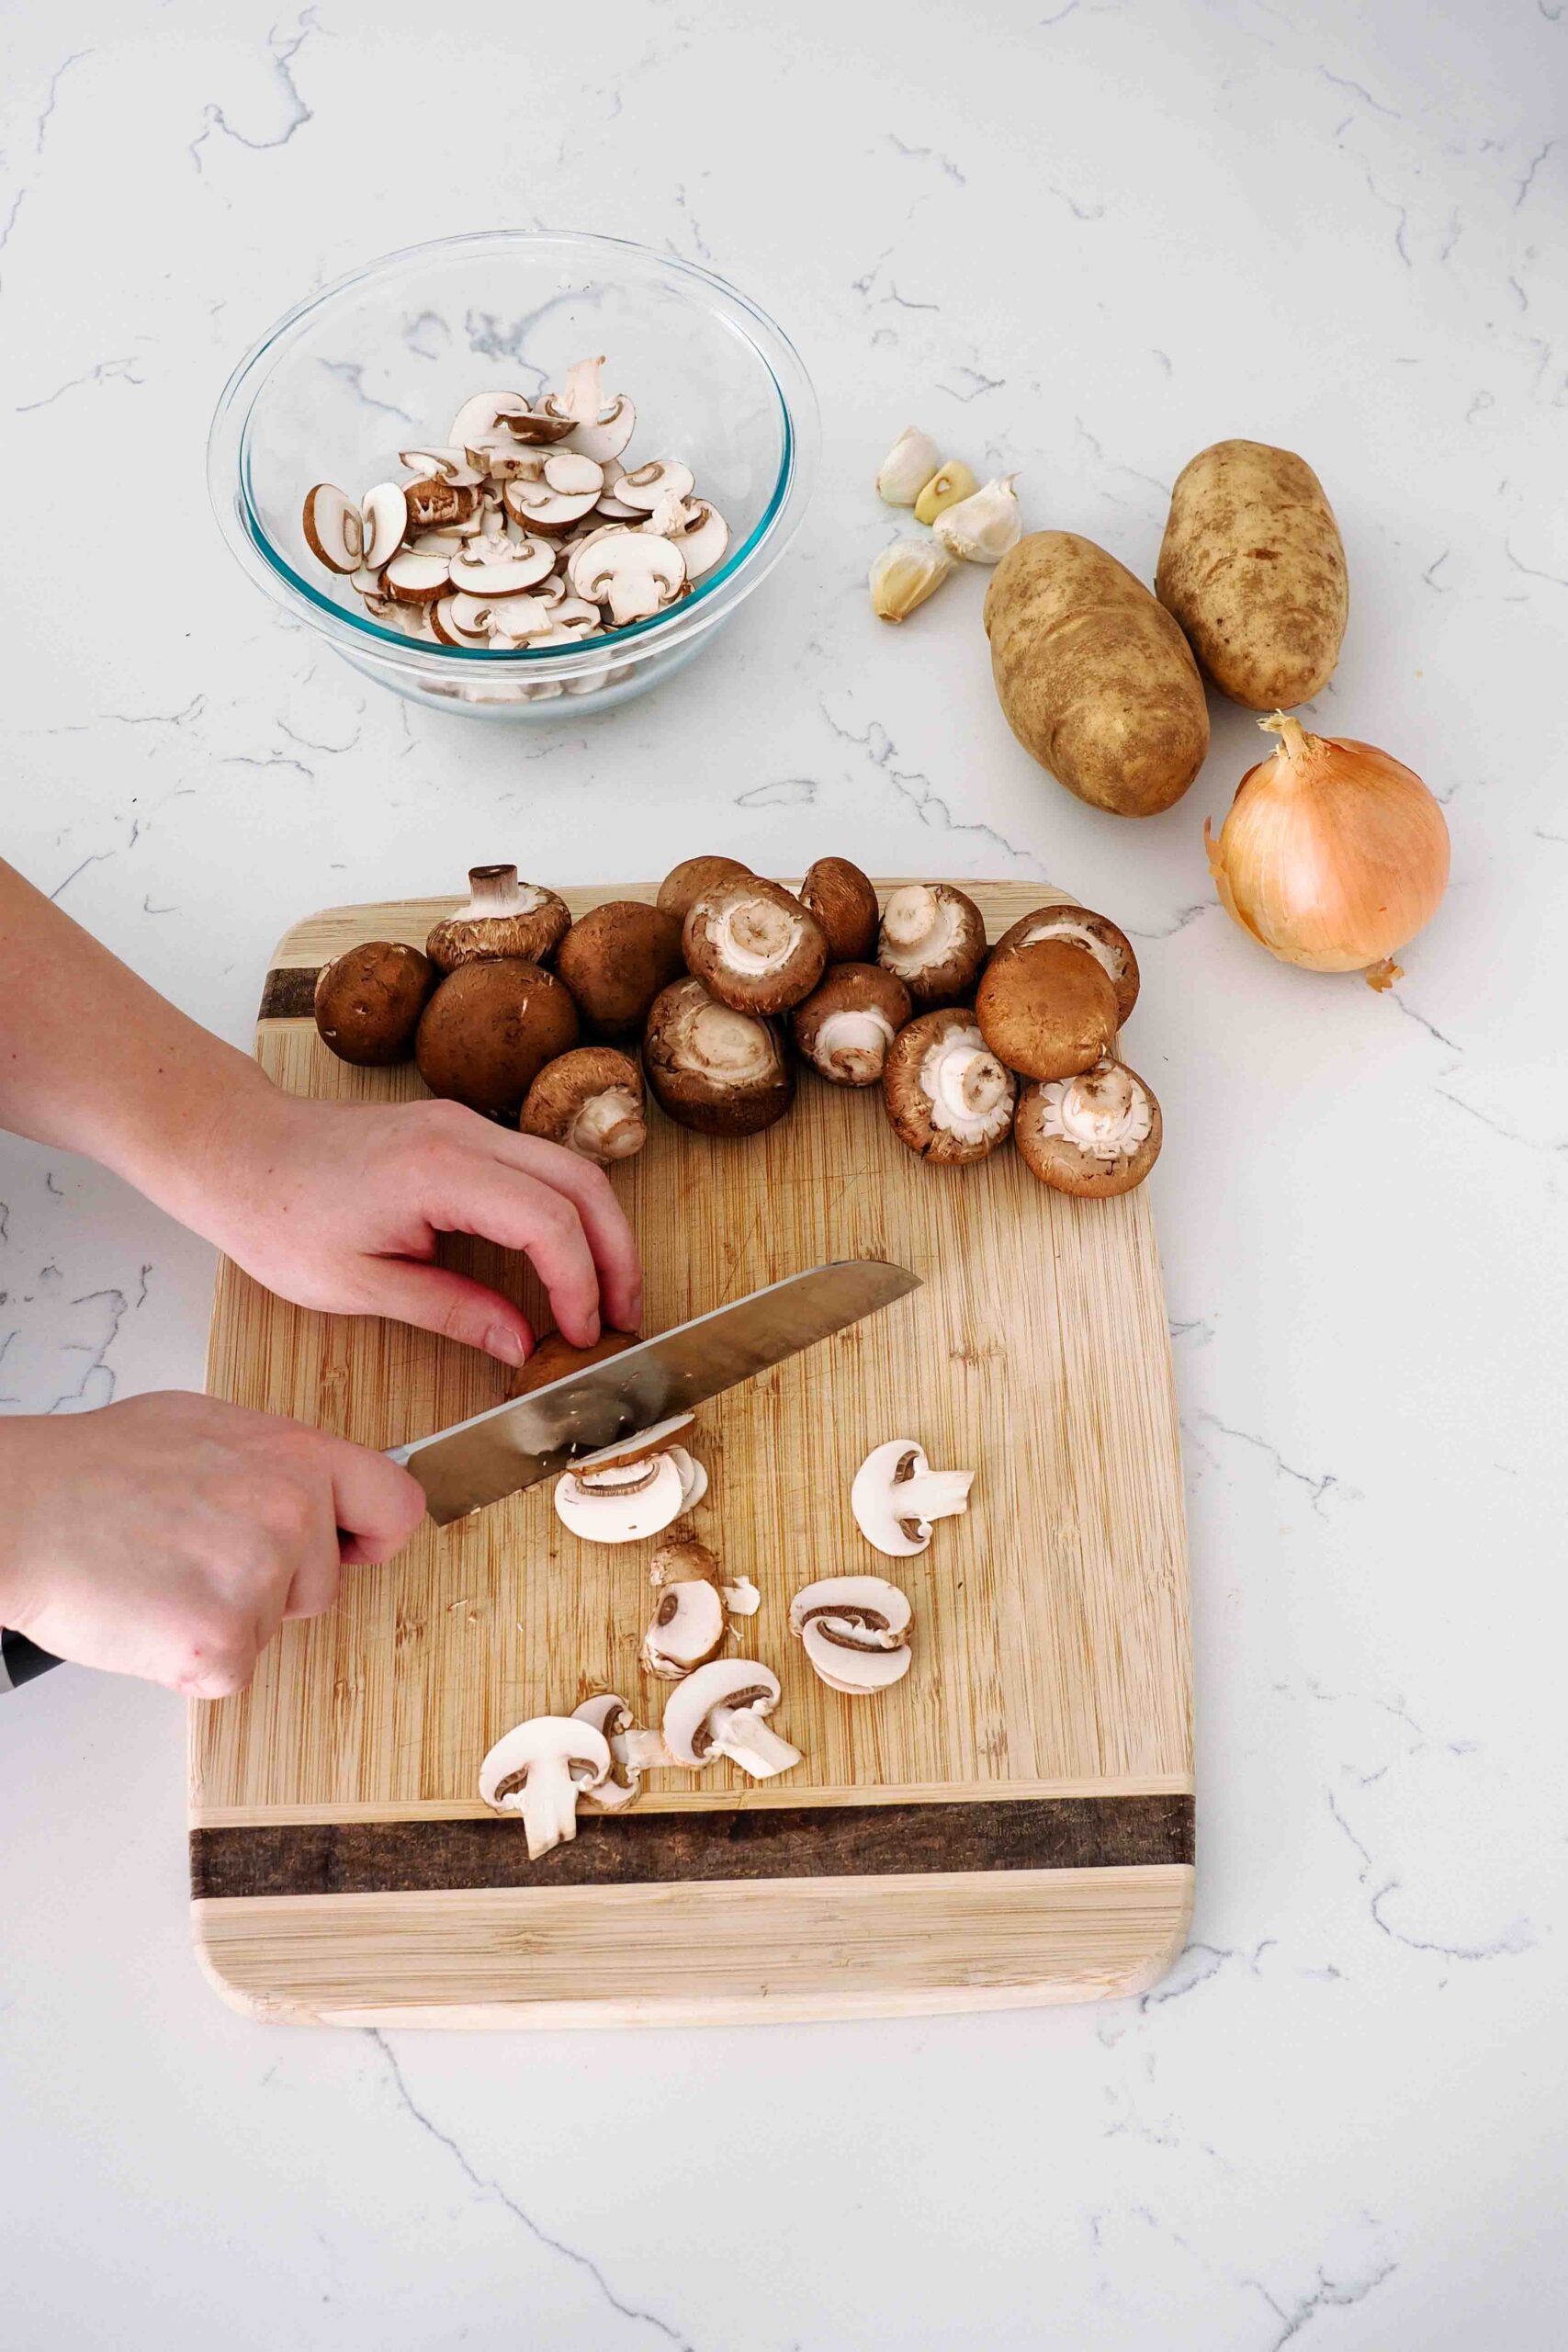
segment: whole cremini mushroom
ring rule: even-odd
[[[833,963],[865,962],[874,952],[879,919],[877,895],[868,876],[852,861],[829,855],[815,861],[804,877],[798,894],[801,902],[815,915],[828,940],[829,959]]]
[[[433,1095],[456,1100],[496,1120],[513,1121],[539,1070],[578,1044],[578,1019],[571,997],[560,981],[535,963],[503,957],[462,963],[444,979],[425,1007],[417,1034],[415,1057],[421,1075]]]
[[[1020,1101],[1014,1136],[1024,1162],[1039,1179],[1055,1189],[1081,1197],[1105,1198],[1132,1190],[1144,1181],[1157,1159],[1163,1139],[1159,1102],[1143,1079],[1126,1066],[1108,1057],[1086,1072],[1026,1087]]]
[[[1140,972],[1134,953],[1125,933],[1109,918],[1075,903],[1067,902],[1038,909],[1019,919],[1002,936],[992,952],[991,961],[1021,947],[1035,944],[1047,939],[1065,939],[1082,947],[1101,964],[1116,991],[1118,1024],[1124,1024],[1135,1006],[1140,988]]]
[[[790,1016],[795,1042],[801,1057],[833,1084],[855,1089],[875,1085],[882,1078],[887,1053],[898,1031],[908,1023],[912,1011],[908,990],[897,976],[874,964],[852,962],[831,965],[816,989]]]
[[[382,1067],[411,1058],[420,1017],[439,976],[428,957],[405,943],[376,941],[355,945],[319,971],[314,989],[314,1015],[319,1035],[339,1058],[360,1067]]]
[[[546,962],[570,925],[570,912],[558,894],[540,885],[519,882],[516,865],[494,865],[469,869],[470,901],[434,926],[426,942],[428,956],[445,973],[468,962],[484,958],[516,958],[534,963]]]
[[[889,893],[884,908],[876,951],[879,963],[905,982],[918,1011],[968,1001],[986,955],[985,922],[976,903],[953,884],[904,884]]]
[[[999,946],[988,963],[976,996],[976,1015],[987,1044],[1006,1066],[1030,1080],[1061,1079],[1090,1068],[1112,1048],[1117,1030],[1117,990],[1102,963],[1071,938],[1059,934],[1004,949]]]
[[[600,1166],[633,1157],[646,1143],[645,1098],[640,1069],[630,1057],[609,1046],[592,1046],[575,1049],[545,1065],[531,1084],[519,1118],[520,1131],[555,1142]]]
[[[770,1126],[789,1110],[795,1092],[795,1074],[773,1023],[718,1003],[698,979],[688,978],[663,990],[651,1008],[644,1041],[644,1060],[649,1084],[665,1114],[682,1126],[711,1136],[742,1136]]]
[[[682,922],[694,899],[702,891],[726,879],[748,876],[751,870],[739,861],[726,855],[709,853],[683,860],[669,873],[657,892],[657,907],[671,913]]]
[[[640,1033],[653,1000],[683,968],[681,922],[672,913],[639,901],[617,900],[602,903],[574,922],[560,942],[554,967],[575,998],[586,1030],[590,1035],[611,1037]]]
[[[1006,1136],[1013,1120],[1016,1088],[1012,1075],[987,1047],[973,1013],[963,1008],[947,1008],[919,1016],[898,1034],[889,1050],[883,1076],[884,1100],[895,1134],[916,1154],[934,1165],[966,1165],[987,1158]]]
[[[828,960],[828,942],[820,925],[800,900],[781,886],[756,876],[731,877],[701,891],[689,906],[682,938],[687,967],[720,1001],[739,1011],[761,1015],[776,1014],[803,1001],[815,989]]]

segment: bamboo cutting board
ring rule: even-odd
[[[689,1442],[712,1476],[696,1530],[764,1599],[729,1647],[767,1660],[784,1685],[774,1722],[806,1759],[780,1781],[751,1784],[731,1765],[658,1775],[625,1815],[581,1815],[579,1838],[530,1865],[517,1822],[491,1815],[475,1792],[479,1758],[511,1724],[612,1687],[655,1722],[667,1691],[638,1668],[651,1545],[583,1545],[556,1519],[547,1483],[443,1531],[427,1524],[393,1565],[351,1571],[329,1617],[284,1627],[244,1696],[193,1709],[191,1796],[194,1928],[200,1960],[225,1998],[264,2018],[353,2025],[563,2025],[839,2017],[1099,1998],[1146,1988],[1181,1947],[1191,1906],[1192,1801],[1187,1568],[1179,1458],[1161,1280],[1146,1193],[1081,1203],[1039,1186],[1008,1148],[976,1169],[929,1169],[895,1142],[878,1101],[803,1076],[794,1114],[760,1137],[721,1144],[651,1116],[649,1147],[613,1176],[643,1246],[649,1333],[827,1259],[863,1255],[902,1261],[925,1284],[899,1305],[702,1408]],[[426,1333],[288,1306],[225,1261],[217,1283],[208,1379],[211,1393],[388,1447],[501,1401],[505,1370]],[[358,940],[423,937],[455,899],[334,909],[301,923],[281,943],[258,1021],[258,1058],[286,1090],[339,1101],[409,1099],[423,1091],[412,1067],[368,1072],[337,1062],[315,1036],[310,997],[317,967]],[[909,1675],[881,1697],[847,1699],[819,1685],[786,1629],[788,1598],[812,1577],[886,1568],[913,1600],[916,1651]],[[975,1467],[972,1506],[914,1560],[884,1564],[861,1539],[847,1505],[852,1474],[874,1442],[916,1436],[937,1467]],[[453,1244],[451,1259],[542,1312],[530,1270],[486,1244]],[[972,885],[992,935],[1055,891]],[[642,888],[564,892],[575,914],[607,897],[652,897]]]

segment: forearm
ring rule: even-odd
[[[221,1158],[233,1128],[275,1092],[254,1062],[182,1014],[11,868],[0,862],[0,1126],[38,1141],[60,1146],[97,1160],[199,1231],[207,1226],[203,1206],[215,1158]]]

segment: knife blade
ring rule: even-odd
[[[832,1335],[919,1287],[921,1279],[902,1266],[873,1259],[835,1261],[784,1279],[427,1438],[389,1450],[390,1458],[407,1467],[424,1489],[430,1518],[444,1525],[565,1469],[573,1459],[685,1411]]]

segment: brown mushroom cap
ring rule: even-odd
[[[1159,1103],[1145,1080],[1126,1066],[1108,1058],[1088,1072],[1053,1082],[1036,1082],[1023,1090],[1013,1128],[1020,1153],[1033,1174],[1055,1189],[1081,1197],[1107,1198],[1134,1189],[1144,1181],[1159,1155],[1164,1132]],[[1090,1140],[1083,1141],[1064,1131],[1076,1125]],[[1108,1148],[1117,1142],[1120,1129],[1122,1148]],[[1097,1124],[1102,1131],[1098,1138],[1091,1133]]]
[[[539,1069],[577,1044],[578,1020],[572,999],[561,982],[536,964],[525,960],[484,958],[461,964],[443,980],[428,1002],[418,1028],[415,1059],[431,1093],[460,1102],[502,1122],[513,1120]]]
[[[672,913],[641,902],[619,900],[603,903],[574,922],[560,942],[554,967],[574,995],[589,1035],[608,1036],[639,1033],[654,999],[683,968],[681,922]]]
[[[338,1057],[357,1066],[380,1067],[410,1059],[421,1014],[439,976],[427,956],[404,943],[377,941],[355,945],[321,969],[314,987],[314,1013],[319,1035]]]
[[[572,1050],[546,1064],[530,1085],[519,1119],[521,1131],[556,1142],[599,1165],[632,1157],[647,1140],[644,1085],[637,1065],[630,1057],[609,1046],[592,1046]]]
[[[1083,947],[1102,964],[1116,989],[1118,1025],[1125,1024],[1136,1003],[1140,984],[1139,966],[1127,936],[1109,918],[1079,905],[1064,903],[1037,910],[1016,922],[1000,938],[991,958],[1043,936],[1062,936]]]
[[[783,886],[751,876],[729,878],[705,888],[693,900],[685,918],[682,941],[688,967],[720,1001],[740,1011],[765,1016],[780,1012],[803,1001],[815,989],[828,960],[828,940],[814,916]]]
[[[433,927],[426,943],[427,955],[446,973],[468,961],[485,958],[512,958],[538,964],[547,960],[571,924],[570,912],[558,894],[542,885],[519,883],[516,865],[496,865],[469,869],[470,902]]]
[[[879,921],[879,906],[874,887],[863,872],[849,860],[830,855],[815,861],[804,877],[798,895],[801,901],[816,917],[828,939],[829,960],[834,963],[863,963],[874,955]]]
[[[746,876],[751,869],[734,858],[719,854],[705,854],[683,860],[665,877],[657,893],[657,907],[683,922],[692,901],[701,891],[723,880]]]
[[[1082,946],[1060,935],[1027,945],[998,950],[987,966],[976,999],[976,1015],[987,1045],[1007,1066],[1031,1080],[1055,1080],[1088,1069],[1113,1048],[1117,1027],[1116,988],[1102,965]]]
[[[895,1133],[910,1149],[934,1165],[962,1165],[986,1159],[1004,1138],[1011,1123],[1016,1089],[1012,1076],[986,1047],[973,1012],[965,1008],[945,1008],[919,1016],[900,1032],[889,1051],[883,1076],[884,1100]],[[956,1090],[962,1106],[985,1123],[987,1132],[967,1136],[952,1125],[953,1097],[941,1106],[924,1083],[934,1051],[955,1044],[972,1057]]]
[[[648,1081],[661,1108],[677,1123],[697,1132],[716,1136],[745,1136],[767,1127],[788,1112],[795,1091],[795,1075],[773,1023],[720,1004],[696,978],[686,978],[663,990],[650,1010],[643,1047]]]
[[[874,1085],[880,1080],[893,1039],[910,1021],[912,1009],[908,989],[896,976],[873,963],[849,962],[831,965],[812,994],[790,1016],[797,1052],[822,1076],[836,1085],[856,1088]]]
[[[878,962],[904,980],[919,1011],[969,1001],[987,950],[984,921],[975,901],[953,884],[902,884],[888,894],[883,911],[876,953]]]

